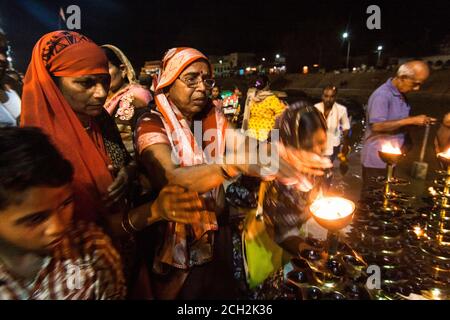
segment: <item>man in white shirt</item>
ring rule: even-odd
[[[345,106],[341,105],[336,102],[337,90],[336,86],[328,86],[324,88],[322,96],[322,102],[315,104],[315,106],[325,117],[327,125],[327,147],[324,155],[330,157],[331,161],[335,160],[340,151],[345,157],[349,150],[349,142],[348,135],[350,128],[350,122],[347,113],[347,109]],[[342,150],[339,149],[342,143]]]
[[[340,151],[343,158],[339,160],[346,162],[346,157],[349,151],[349,141],[348,136],[350,128],[350,123],[347,114],[347,110],[345,106],[336,103],[337,89],[335,86],[328,85],[330,86],[325,87],[322,94],[322,102],[313,105],[323,114],[327,124],[327,147],[324,156],[328,156],[333,163]],[[325,186],[329,188],[331,184],[332,177],[330,174],[325,182]],[[342,150],[340,147],[342,143]]]

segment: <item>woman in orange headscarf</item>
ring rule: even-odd
[[[56,31],[43,36],[34,47],[31,62],[25,76],[22,103],[21,126],[38,126],[48,134],[65,157],[71,162],[75,169],[74,185],[75,195],[75,218],[91,221],[97,220],[112,209],[117,211],[117,204],[124,199],[127,180],[127,166],[130,162],[130,158],[122,144],[114,124],[103,109],[109,86],[108,62],[100,47],[84,36],[71,31]],[[118,173],[114,181],[114,172]]]
[[[157,190],[169,183],[179,185],[189,190],[202,194],[204,204],[202,209],[192,214],[189,222],[180,224],[173,220],[162,226],[153,269],[153,276],[157,297],[165,299],[176,298],[185,299],[208,298],[236,299],[240,291],[238,282],[233,278],[233,240],[224,206],[223,181],[236,177],[239,173],[261,176],[263,171],[260,163],[223,164],[222,160],[227,146],[227,154],[234,154],[233,159],[253,159],[243,150],[237,150],[225,145],[225,138],[234,133],[225,130],[227,123],[220,107],[216,106],[208,99],[209,91],[214,85],[212,77],[212,69],[205,55],[193,48],[175,48],[168,51],[163,59],[163,69],[155,93],[156,110],[142,116],[138,121],[135,137],[139,159],[152,176],[152,184]],[[283,158],[276,176],[297,176],[298,166],[309,166],[299,159],[288,164]],[[316,168],[321,168],[325,165],[319,161],[312,165]],[[177,217],[179,213],[174,209],[170,216]]]
[[[206,292],[201,290],[208,286],[212,290],[211,283],[207,279],[202,286],[196,275],[202,274],[209,280],[216,261],[211,269],[204,265],[212,260],[215,244],[219,237],[214,231],[219,230],[216,215],[221,211],[218,204],[221,190],[219,186],[223,179],[223,173],[219,167],[207,166],[211,170],[203,172],[176,171],[177,167],[194,169],[207,163],[207,157],[203,151],[206,144],[198,145],[193,136],[194,121],[202,122],[202,131],[212,130],[215,136],[214,151],[210,156],[214,158],[223,154],[226,121],[220,109],[212,104],[208,98],[208,91],[214,84],[208,60],[203,54],[193,48],[176,48],[168,51],[163,60],[163,70],[155,92],[155,101],[157,110],[145,115],[138,121],[136,137],[137,152],[148,173],[152,172],[152,184],[157,191],[170,182],[204,194],[205,201],[209,206],[193,215],[189,224],[181,224],[170,221],[161,232],[164,236],[160,238],[154,264],[154,281],[157,298],[165,299],[182,298],[201,298]],[[194,275],[190,272],[193,266],[200,266],[195,271]],[[175,163],[170,160],[172,151],[175,158]],[[217,290],[221,289],[220,283],[216,283]],[[223,291],[224,297],[232,298],[233,294],[227,296]],[[233,280],[227,277],[228,282],[230,285]],[[225,279],[229,274],[222,273]],[[174,217],[179,213],[173,211]],[[210,290],[210,296],[215,294]]]

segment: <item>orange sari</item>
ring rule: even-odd
[[[33,126],[38,127],[48,134],[65,158],[69,159],[75,170],[73,185],[75,202],[75,219],[81,219],[91,221],[96,220],[99,216],[108,212],[102,205],[100,200],[113,180],[112,176],[107,167],[110,161],[107,155],[101,132],[93,120],[90,137],[51,77],[72,77],[99,74],[108,74],[108,61],[101,48],[89,39],[82,35],[71,31],[56,31],[45,35],[36,43],[32,53],[32,58],[24,79],[22,103],[21,126]]]

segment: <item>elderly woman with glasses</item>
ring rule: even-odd
[[[228,143],[230,136],[237,135],[236,131],[231,132],[227,129],[227,122],[220,108],[215,106],[208,97],[214,85],[211,66],[205,55],[193,48],[175,48],[168,51],[164,57],[162,73],[157,86],[154,100],[157,108],[142,116],[138,121],[135,138],[139,159],[151,175],[153,187],[158,191],[167,184],[179,185],[187,190],[200,193],[203,210],[193,210],[189,221],[179,221],[176,209],[172,213],[172,220],[160,225],[161,231],[154,261],[152,276],[156,297],[161,299],[234,298],[239,297],[239,289],[233,277],[232,240],[224,208],[223,182],[240,174],[260,176],[267,172],[258,162],[250,165],[248,150],[233,147]],[[306,172],[317,175],[324,173],[320,169],[330,166],[328,159],[309,160],[309,154],[302,154],[289,150],[279,160],[280,164],[277,172],[272,171],[269,175],[280,177],[297,177]],[[223,159],[230,154],[239,155],[243,155],[241,163],[224,163]]]

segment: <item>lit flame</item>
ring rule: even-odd
[[[343,198],[337,197],[323,197],[315,200],[313,204],[310,206],[310,210],[313,214],[319,218],[329,220],[334,220],[342,218],[352,214],[355,209],[355,204],[351,201]]]
[[[428,190],[431,196],[436,196],[438,194],[436,190],[432,187],[429,187]]]
[[[414,230],[414,232],[419,238],[424,235],[424,232],[420,226],[415,226],[413,230]]]
[[[382,147],[381,151],[385,153],[394,154],[402,154],[401,151],[402,150],[398,147],[393,146],[391,142],[387,142],[383,144]]]
[[[441,297],[441,291],[438,289],[432,289],[431,292],[432,298],[436,300],[439,300]]]
[[[444,152],[438,153],[437,156],[440,157],[438,156],[445,158],[450,159],[450,148],[449,148]]]

